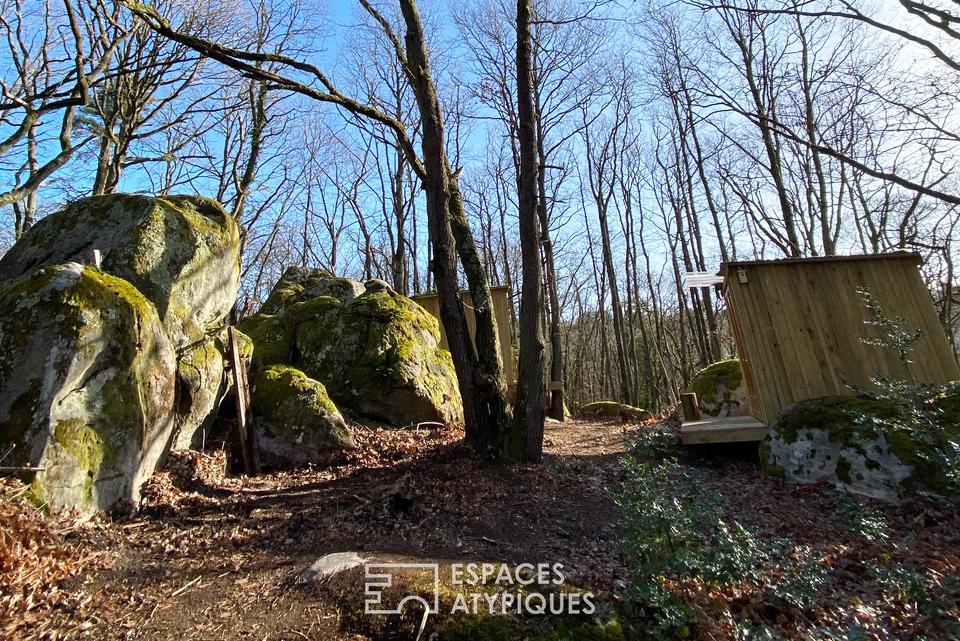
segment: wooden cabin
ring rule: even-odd
[[[513,354],[511,339],[510,287],[506,286],[490,287],[497,327],[499,348],[503,363],[505,379],[509,385],[514,385],[516,381],[516,361]],[[475,337],[476,325],[471,296],[468,291],[461,291],[459,295],[464,304],[467,323],[472,341]],[[440,321],[438,299],[436,293],[411,297],[428,312]],[[449,349],[448,343],[443,323],[439,322],[441,335],[440,348]]]
[[[721,265],[722,287],[755,424],[748,419],[711,421],[684,424],[684,443],[760,440],[773,419],[785,406],[802,400],[824,396],[855,394],[851,387],[872,388],[871,377],[880,374],[938,384],[960,379],[960,368],[941,325],[930,294],[919,273],[922,258],[916,253],[901,252],[862,256],[730,262]],[[889,318],[902,317],[905,330],[921,329],[925,337],[916,343],[909,370],[902,365],[896,351],[862,342],[864,338],[881,338],[881,330],[865,323],[871,315],[856,289],[865,287]]]

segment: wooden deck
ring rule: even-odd
[[[760,441],[766,436],[767,426],[752,417],[730,417],[728,418],[713,418],[692,422],[683,423],[681,427],[681,440],[684,445]]]

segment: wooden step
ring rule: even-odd
[[[715,418],[683,423],[681,427],[681,440],[684,445],[736,442],[760,441],[766,436],[767,426],[752,417],[729,417],[727,418]]]

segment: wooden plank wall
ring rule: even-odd
[[[497,325],[500,353],[503,361],[505,377],[508,385],[516,383],[516,363],[513,353],[511,339],[510,288],[505,286],[491,288],[491,293]],[[465,305],[466,317],[471,338],[475,337],[476,326],[472,303],[472,298],[468,291],[460,292],[460,296]],[[439,306],[436,294],[412,297],[412,298],[439,321]],[[449,349],[446,334],[441,321],[440,325],[441,337],[440,346],[444,349]]]
[[[941,326],[931,298],[918,270],[919,257],[914,254],[887,254],[868,257],[760,262],[735,262],[724,265],[724,290],[735,328],[735,338],[751,390],[753,415],[767,425],[784,406],[801,400],[828,395],[853,393],[849,386],[872,387],[869,378],[880,373],[899,378],[915,376],[917,380],[936,384],[960,379],[960,369]],[[921,328],[926,336],[916,344],[909,370],[901,365],[897,352],[861,342],[863,337],[881,338],[881,331],[863,323],[871,316],[855,289],[859,286],[867,288],[889,317],[902,316],[908,329]],[[740,282],[740,271],[745,272],[746,282]]]

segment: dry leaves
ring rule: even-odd
[[[64,581],[79,574],[101,566],[102,554],[90,553],[64,540],[66,534],[86,526],[83,520],[69,514],[48,518],[24,498],[29,488],[18,481],[0,478],[0,638],[15,639],[39,636],[48,626],[48,617],[53,609],[73,614],[82,612],[89,599],[83,595],[60,589]],[[85,617],[80,615],[78,625],[82,625]]]

